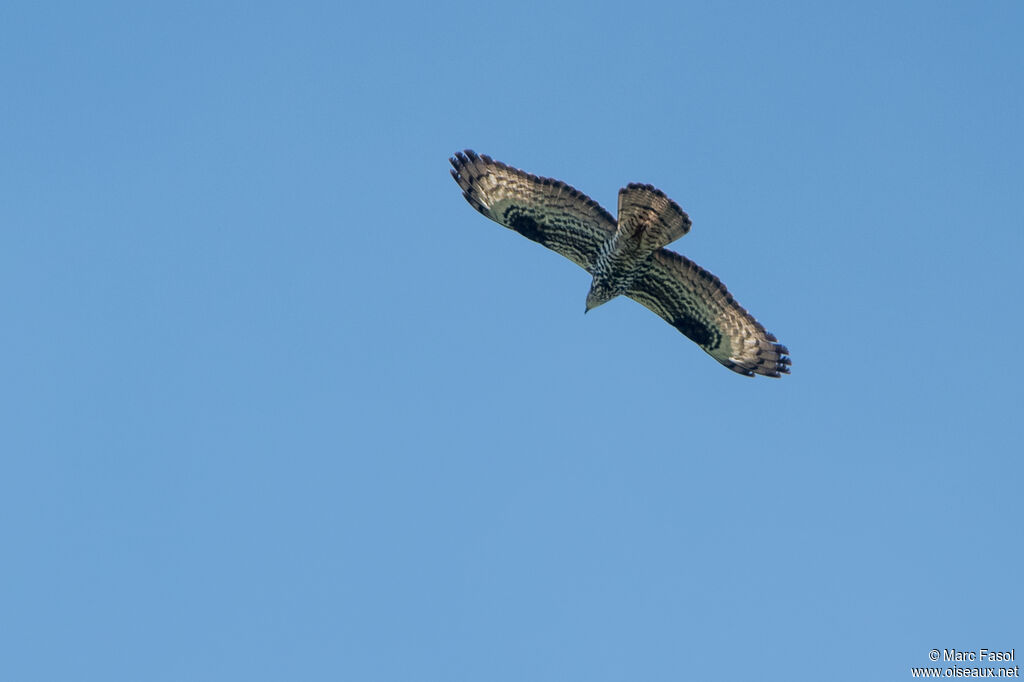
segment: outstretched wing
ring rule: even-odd
[[[790,359],[788,349],[782,345],[735,300],[718,278],[681,255],[665,249],[655,251],[651,269],[632,285],[626,294],[663,318],[721,363],[733,371],[749,376],[757,374],[773,377],[789,372]]]
[[[591,273],[601,245],[616,230],[616,221],[604,208],[582,193],[561,181],[535,176],[467,149],[451,158],[452,175],[461,188],[467,201],[485,216],[562,255]]]

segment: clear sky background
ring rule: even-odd
[[[0,680],[356,680],[361,681],[904,680],[937,649],[1014,649],[1024,658],[1021,348],[1024,156],[1024,5],[1018,2],[664,3],[4,3],[0,11]],[[695,225],[674,247],[710,270],[793,354],[791,377],[747,379],[728,371],[652,313],[624,298],[583,316],[587,273],[471,210],[448,173],[447,157],[463,147],[574,185],[614,212],[618,188],[632,181],[654,183],[687,209]]]

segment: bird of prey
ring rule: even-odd
[[[726,367],[742,375],[778,377],[790,370],[789,350],[738,304],[719,279],[688,259],[663,247],[687,233],[692,225],[687,214],[661,191],[647,184],[629,184],[618,193],[618,221],[594,200],[559,180],[535,176],[467,149],[451,158],[452,174],[470,205],[486,217],[570,259],[594,277],[586,301],[586,312],[620,295],[626,295],[656,313]]]

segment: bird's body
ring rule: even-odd
[[[627,292],[634,283],[650,270],[653,264],[653,253],[687,232],[691,224],[685,212],[658,190],[648,185],[630,184],[619,193],[619,217],[615,229],[600,246],[591,271],[593,280],[587,299],[587,311]]]
[[[636,243],[615,232],[601,246],[592,271],[593,278],[586,302],[586,312],[626,292],[631,284],[650,267],[650,254],[641,253]]]
[[[560,181],[534,176],[468,150],[452,157],[452,174],[470,204],[487,217],[563,255],[587,270],[594,277],[585,303],[587,311],[623,294],[654,311],[727,367],[748,377],[757,374],[776,377],[789,372],[788,351],[738,304],[717,278],[665,246],[689,232],[691,220],[675,202],[650,185],[630,184],[619,192],[618,221],[589,197]]]

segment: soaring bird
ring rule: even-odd
[[[470,205],[488,218],[568,258],[593,276],[586,300],[586,312],[624,294],[656,313],[722,364],[740,375],[778,377],[790,371],[789,351],[735,300],[719,279],[680,254],[663,248],[689,231],[692,221],[679,205],[652,185],[631,183],[618,192],[618,220],[589,197],[561,181],[531,174],[466,149],[451,158],[452,174]]]

